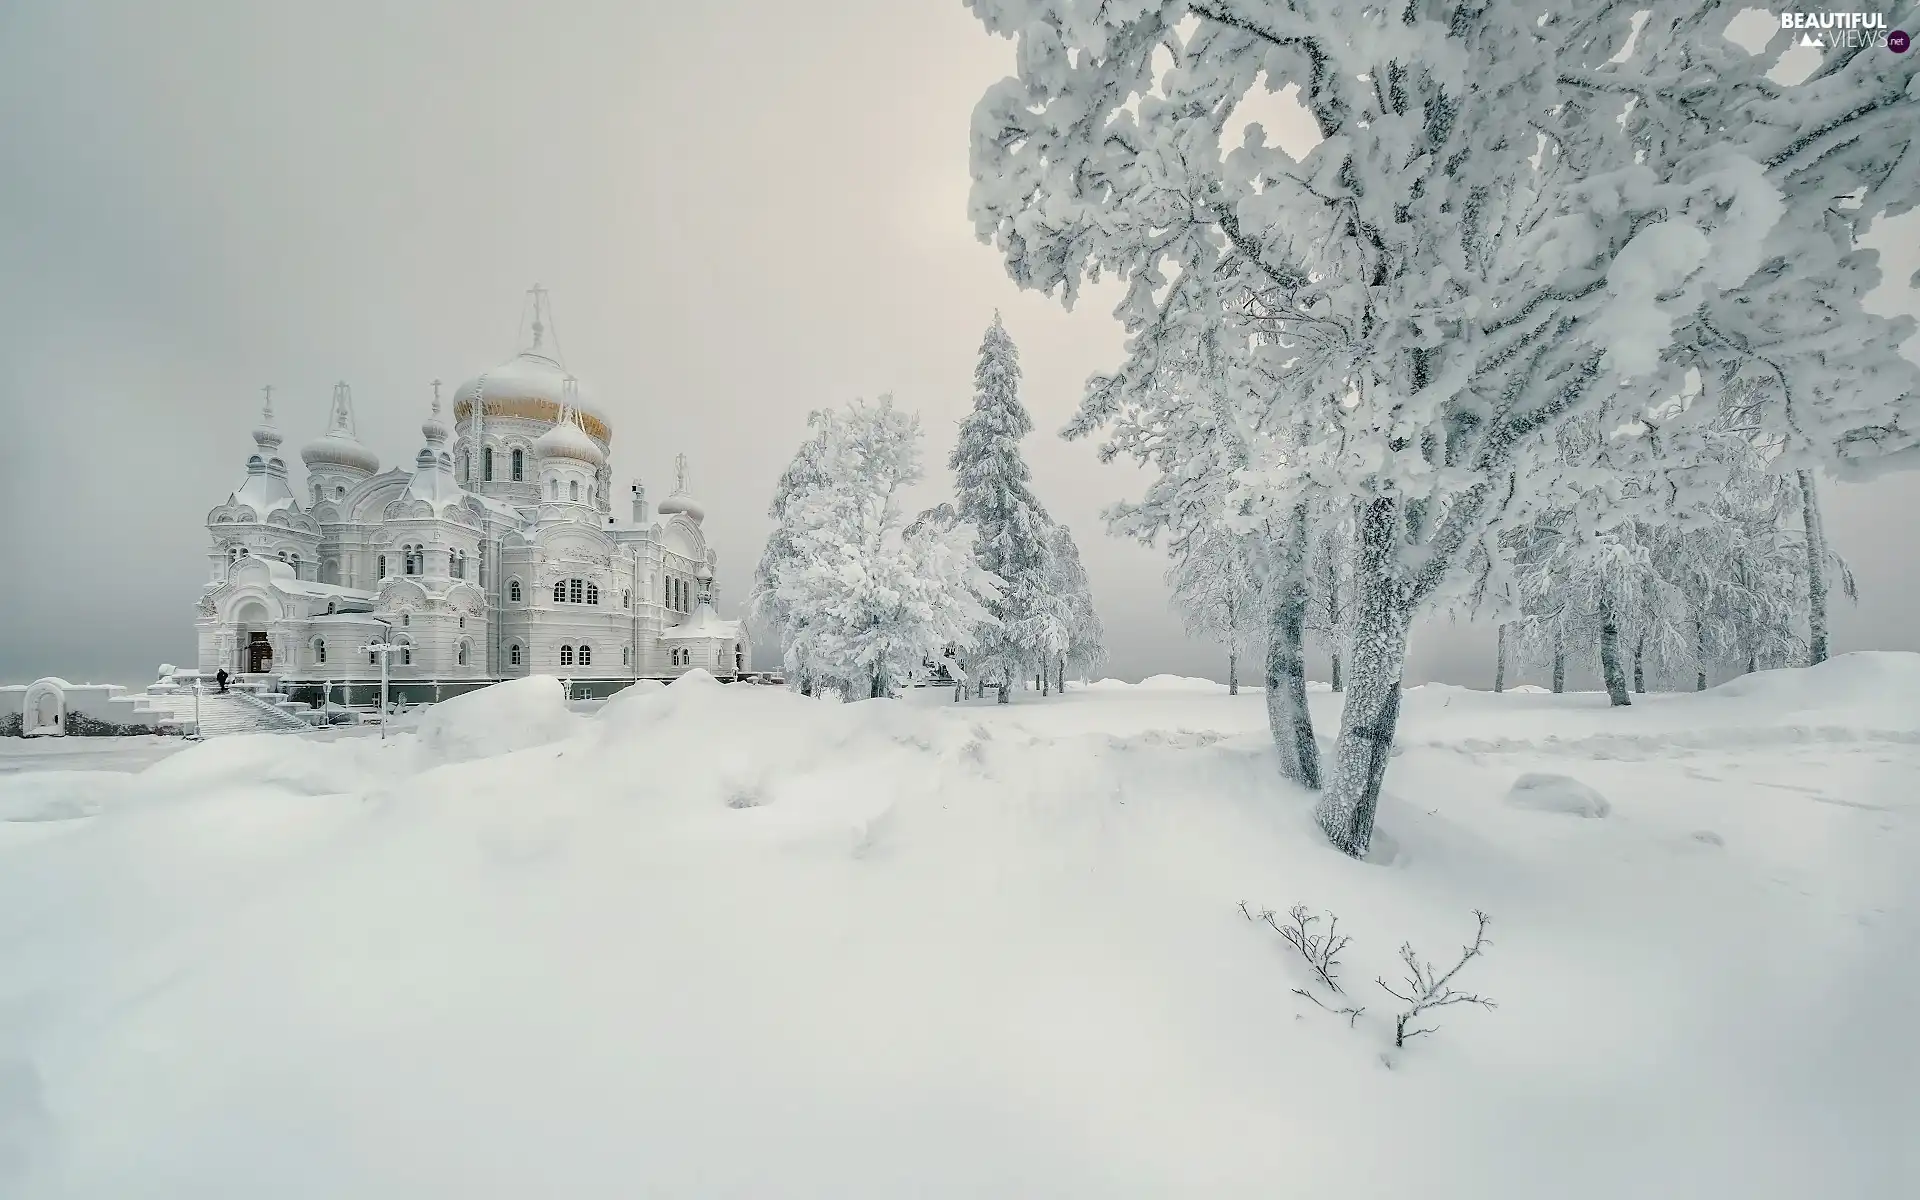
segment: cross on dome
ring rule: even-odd
[[[272,401],[273,385],[265,385],[263,389],[264,399],[259,422],[252,432],[253,438],[262,451],[269,454],[281,444],[282,437],[275,423]]]

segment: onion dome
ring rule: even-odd
[[[548,343],[552,317],[544,289],[534,288],[533,343],[514,358],[460,384],[453,394],[455,422],[472,420],[475,401],[480,402],[482,421],[497,417],[514,417],[542,421],[555,421],[568,401],[570,377],[555,346]],[[570,396],[577,424],[604,446],[611,442],[611,429],[606,413],[594,396],[575,381]]]
[[[714,572],[709,564],[702,562],[696,569],[694,573],[695,580],[703,583],[709,582],[715,577]]]
[[[328,430],[326,434],[307,443],[301,450],[301,458],[309,470],[326,467],[340,467],[372,474],[379,470],[379,457],[358,440],[349,386],[343,381],[335,385]]]
[[[578,423],[579,418],[570,405],[562,408],[560,420],[534,441],[533,450],[536,459],[565,458],[580,462],[597,469],[606,463],[605,453]]]
[[[682,513],[698,525],[704,518],[704,508],[689,493],[688,457],[683,453],[676,456],[676,486],[674,492],[658,504],[656,512],[663,517]]]

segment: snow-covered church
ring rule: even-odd
[[[568,370],[546,336],[552,325],[544,291],[535,288],[531,345],[509,360],[458,386],[447,412],[436,380],[422,445],[408,466],[382,471],[376,454],[358,439],[351,390],[336,384],[324,433],[300,447],[306,483],[297,491],[284,458],[269,389],[242,484],[208,514],[211,578],[198,602],[199,669],[271,678],[295,699],[348,698],[380,675],[372,644],[397,645],[389,659],[395,683],[432,683],[435,695],[449,695],[496,680],[540,673],[570,677],[600,695],[636,678],[668,678],[699,667],[725,679],[746,673],[751,653],[743,623],[719,618],[714,583],[716,555],[702,532],[703,508],[689,493],[685,455],[679,456],[677,487],[650,515],[644,486],[632,482],[630,521],[613,516],[608,457],[613,434],[606,412]]]

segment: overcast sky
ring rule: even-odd
[[[967,405],[979,337],[997,307],[1020,346],[1036,433],[1027,446],[1041,499],[1079,536],[1120,678],[1167,672],[1224,676],[1220,652],[1185,639],[1168,608],[1159,554],[1105,536],[1098,511],[1143,486],[1134,468],[1098,465],[1091,445],[1057,440],[1089,373],[1117,362],[1121,336],[1101,292],[1072,312],[1014,288],[966,219],[968,118],[980,93],[1012,66],[1010,45],[985,36],[957,0],[618,2],[355,2],[11,0],[0,7],[0,402],[8,435],[1,444],[0,682],[47,675],[142,684],[159,662],[194,660],[193,604],[208,572],[204,515],[241,481],[262,384],[272,383],[293,469],[298,444],[322,430],[333,381],[353,384],[363,438],[389,467],[411,461],[435,377],[454,383],[512,355],[527,286],[550,288],[562,350],[612,413],[616,489],[637,475],[663,496],[676,452],[686,451],[720,561],[723,608],[736,611],[765,532],[770,489],[813,409],[887,391],[924,417],[935,483]],[[1920,647],[1912,616],[1920,589],[1920,478],[1828,490],[1831,534],[1857,570],[1863,601],[1835,613],[1836,647]],[[1408,678],[1483,684],[1491,677],[1491,632],[1440,627],[1417,637]],[[1920,218],[1883,234],[1889,279],[1903,285],[1919,263]]]

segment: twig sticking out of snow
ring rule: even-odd
[[[1404,993],[1377,978],[1376,983],[1390,995],[1408,1005],[1408,1010],[1396,1015],[1395,1048],[1403,1047],[1407,1039],[1436,1031],[1437,1027],[1408,1028],[1423,1012],[1460,1003],[1476,1004],[1490,1010],[1498,1007],[1491,998],[1455,990],[1450,982],[1472,959],[1479,957],[1490,943],[1484,936],[1490,918],[1487,913],[1476,909],[1473,913],[1477,921],[1476,935],[1471,945],[1463,947],[1460,959],[1445,974],[1439,974],[1431,963],[1422,964],[1410,943],[1402,943],[1400,958],[1407,968]]]
[[[1310,914],[1304,905],[1297,904],[1288,911],[1289,923],[1281,924],[1272,910],[1264,910],[1255,915],[1242,901],[1241,910],[1247,919],[1263,921],[1276,930],[1306,961],[1318,979],[1336,995],[1345,995],[1337,980],[1338,956],[1350,942],[1351,937],[1337,934],[1338,917],[1329,912],[1327,916],[1328,927],[1324,934],[1315,934],[1311,928],[1321,920]],[[1329,1005],[1304,988],[1293,988],[1294,993],[1335,1014],[1347,1016],[1351,1028],[1365,1009],[1358,1007]]]

